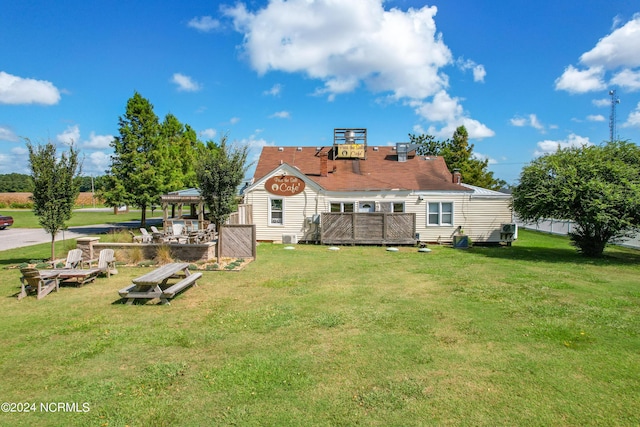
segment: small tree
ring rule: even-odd
[[[638,230],[640,223],[640,148],[631,142],[613,142],[600,146],[561,148],[557,152],[540,157],[524,168],[521,174],[519,183],[513,190],[513,206],[520,218],[526,221],[536,221],[546,218],[569,220],[576,222],[576,228],[570,235],[571,241],[583,255],[593,257],[601,256],[607,243],[618,238],[627,237]]]
[[[51,235],[51,260],[55,259],[55,237],[58,232],[65,227],[65,222],[71,218],[72,210],[78,195],[80,182],[79,176],[81,167],[78,161],[78,151],[72,146],[57,159],[56,147],[50,142],[43,146],[39,145],[35,147],[27,140],[31,173],[31,177],[33,181],[33,192],[32,197],[34,214],[38,216],[40,225]]]
[[[196,169],[201,194],[210,212],[210,220],[214,222],[218,233],[222,224],[235,209],[238,190],[248,166],[246,165],[248,146],[236,146],[230,147],[227,143],[227,138],[225,134],[221,139],[219,147],[209,142],[206,148],[201,149]],[[216,255],[219,259],[219,244],[216,248]]]

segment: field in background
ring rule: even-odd
[[[0,268],[0,295],[3,301],[0,322],[0,396],[7,402],[76,402],[89,404],[89,412],[62,412],[0,413],[0,424],[16,426],[232,425],[325,426],[378,425],[412,426],[435,425],[484,426],[506,425],[561,426],[640,425],[640,291],[638,284],[640,253],[626,248],[608,247],[602,259],[583,259],[565,238],[523,230],[512,247],[475,247],[464,251],[436,245],[428,255],[408,247],[389,253],[382,247],[342,247],[337,252],[320,245],[296,245],[293,251],[282,245],[260,244],[257,259],[240,272],[204,272],[200,284],[174,299],[169,306],[119,304],[117,291],[150,269],[119,267],[119,274],[79,288],[65,287],[39,301],[32,297],[17,302],[19,270]],[[47,245],[2,252],[0,267],[47,255]]]
[[[30,208],[32,203],[30,199],[31,193],[0,193],[0,208]],[[76,207],[91,207],[94,203],[98,206],[102,206],[102,201],[96,198],[94,199],[92,192],[84,192],[80,193],[76,201]]]

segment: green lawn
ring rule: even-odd
[[[179,296],[168,306],[119,304],[117,290],[150,269],[120,268],[120,274],[79,288],[64,288],[38,302],[33,296],[17,302],[19,272],[14,269],[0,269],[0,295],[4,296],[0,326],[0,395],[3,402],[36,402],[35,413],[0,413],[0,425],[161,426],[239,425],[244,426],[421,426],[428,425],[627,426],[640,424],[640,252],[610,247],[602,260],[587,260],[578,256],[565,238],[520,230],[520,239],[511,247],[462,250],[434,246],[428,255],[407,247],[394,254],[380,247],[344,247],[334,252],[322,246],[297,245],[295,250],[285,250],[283,245],[261,244],[257,259],[241,272],[204,272],[200,285]],[[47,246],[0,252],[0,264],[9,265],[47,253]],[[40,403],[75,402],[83,413],[41,412]]]
[[[77,226],[82,226],[98,224],[111,224],[129,221],[139,221],[141,217],[141,210],[132,210],[128,213],[114,215],[112,210],[108,212],[102,211],[93,211],[75,210],[70,220],[66,222],[66,226],[70,227]],[[32,210],[18,209],[3,209],[1,214],[13,216],[15,224],[11,227],[20,228],[41,228],[37,216],[35,216]],[[158,215],[162,218],[162,209],[156,209],[153,214],[156,218]],[[151,210],[147,210],[147,218],[151,218]]]

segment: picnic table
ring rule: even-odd
[[[154,270],[144,275],[132,280],[133,284],[119,291],[119,295],[127,300],[126,304],[131,305],[135,299],[152,299],[159,298],[162,304],[169,304],[168,300],[192,284],[198,285],[194,282],[202,276],[202,273],[192,273],[190,272],[188,263],[169,263]],[[168,281],[175,278],[183,278],[179,282],[168,286]]]
[[[78,286],[93,281],[100,274],[102,270],[98,268],[90,268],[88,269],[53,269],[39,270],[42,278],[45,279],[56,277],[65,282],[69,282],[71,281],[75,282]]]

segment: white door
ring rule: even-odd
[[[358,212],[363,213],[370,213],[375,212],[375,202],[359,202],[358,205]]]

